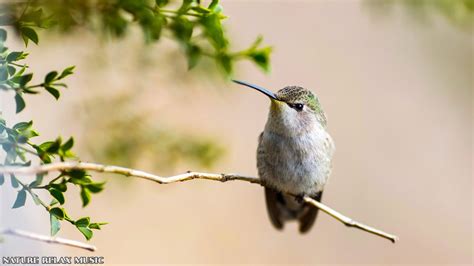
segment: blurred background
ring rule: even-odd
[[[262,187],[241,182],[220,183],[200,180],[176,184],[164,185],[118,176],[94,174],[94,178],[107,181],[105,191],[93,197],[91,205],[82,210],[76,191],[68,191],[67,208],[79,218],[83,213],[108,223],[90,242],[99,248],[96,253],[9,237],[0,246],[1,255],[103,256],[108,264],[187,263],[300,263],[395,264],[402,263],[471,264],[473,248],[472,167],[473,35],[473,20],[463,21],[466,10],[435,4],[442,1],[370,1],[226,1],[222,3],[229,18],[224,24],[235,48],[243,48],[261,33],[273,48],[270,74],[264,74],[251,63],[243,62],[236,65],[234,77],[267,87],[275,91],[287,85],[299,85],[310,89],[318,95],[328,118],[328,128],[336,144],[333,172],[322,201],[351,218],[399,236],[401,240],[396,244],[355,229],[349,229],[322,212],[310,234],[300,235],[295,224],[288,224],[283,232],[275,231],[267,218]],[[265,124],[270,101],[256,92],[228,82],[212,65],[205,63],[187,72],[186,61],[176,44],[167,41],[145,46],[138,30],[120,41],[105,41],[85,30],[78,30],[68,35],[44,35],[41,46],[29,46],[29,64],[41,74],[54,69],[76,64],[76,73],[68,81],[69,87],[57,103],[48,95],[30,96],[28,108],[18,117],[12,118],[13,101],[2,97],[3,111],[11,119],[26,120],[33,119],[44,140],[54,138],[57,134],[76,137],[76,151],[81,160],[127,166],[163,175],[183,173],[188,170],[255,175],[257,138]],[[1,225],[49,234],[49,215],[28,200],[25,208],[10,210],[17,194],[6,186],[1,187]],[[84,239],[76,229],[65,225],[58,236],[80,240]],[[22,47],[20,40],[11,39],[9,47]]]

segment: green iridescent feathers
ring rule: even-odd
[[[314,95],[311,91],[302,87],[296,86],[287,86],[276,93],[278,99],[285,102],[294,104],[299,103],[303,104],[307,106],[312,110],[313,110],[321,124],[326,128],[327,122],[326,117],[324,112],[319,101],[318,97]]]

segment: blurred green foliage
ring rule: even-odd
[[[105,99],[98,97],[86,103],[81,112],[81,119],[85,120],[89,126],[85,128],[84,137],[86,145],[95,160],[109,164],[121,165],[134,168],[143,165],[149,165],[154,169],[161,171],[171,170],[180,163],[186,163],[188,168],[194,164],[199,167],[211,168],[225,152],[224,147],[215,139],[181,131],[160,124],[155,117],[149,117],[141,110],[136,107],[134,94],[111,95]],[[114,113],[114,116],[101,116],[97,113]]]
[[[401,5],[411,12],[418,19],[424,20],[428,19],[430,15],[439,14],[445,17],[453,25],[462,29],[473,30],[474,22],[474,0],[366,0],[369,6],[374,8],[378,11],[388,11],[396,5]]]
[[[268,71],[270,64],[269,59],[272,47],[267,46],[261,47],[261,37],[257,38],[256,42],[246,50],[232,52],[221,21],[227,18],[223,13],[223,9],[218,0],[212,0],[207,6],[197,0],[184,0],[180,3],[162,0],[32,0],[29,1],[11,1],[0,5],[0,25],[6,25],[13,26],[26,42],[30,41],[38,44],[38,36],[34,29],[55,27],[64,33],[72,32],[76,28],[86,28],[105,36],[120,38],[124,37],[132,26],[140,27],[146,42],[151,43],[157,42],[163,37],[170,37],[179,43],[182,48],[187,59],[189,68],[196,66],[202,57],[210,57],[229,76],[232,72],[235,61],[243,59],[252,61],[263,70]]]

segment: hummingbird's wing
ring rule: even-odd
[[[271,221],[275,228],[279,229],[279,230],[283,228],[283,221],[281,205],[282,195],[278,192],[272,189],[265,187],[265,196],[268,214]],[[263,131],[259,136],[258,140],[257,157],[257,167],[259,171],[259,176],[264,172],[266,168],[265,163],[265,152],[263,144],[262,146],[262,141]]]
[[[282,210],[280,206],[282,203],[280,202],[282,197],[281,193],[269,188],[265,188],[265,196],[268,214],[272,224],[274,225],[274,227],[280,230],[283,228],[282,214],[281,212]]]
[[[308,204],[305,204],[304,208],[303,208],[301,216],[300,215],[298,219],[299,221],[299,230],[301,233],[305,233],[309,231],[316,220],[319,209],[312,206]],[[313,199],[320,202],[321,200],[323,191],[319,191],[315,196],[312,196]]]

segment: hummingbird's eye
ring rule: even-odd
[[[304,105],[299,103],[297,104],[295,104],[294,107],[297,111],[301,111],[303,109]]]
[[[294,109],[298,111],[302,111],[304,107],[304,105],[300,103],[294,104],[292,104],[288,103],[289,106]]]

